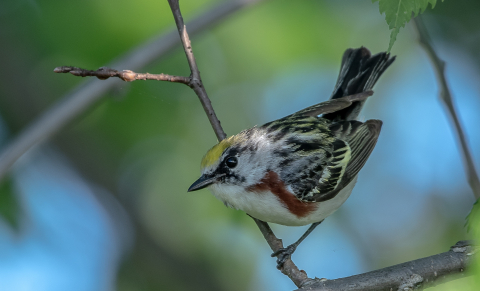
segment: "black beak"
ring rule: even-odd
[[[213,176],[209,176],[203,175],[189,187],[188,192],[190,192],[202,189],[216,182],[218,178],[219,177]]]

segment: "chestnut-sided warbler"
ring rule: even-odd
[[[285,261],[294,251],[298,245],[316,226],[340,207],[350,195],[357,179],[357,175],[369,157],[377,141],[382,125],[380,120],[357,121],[356,119],[367,97],[374,93],[370,90],[382,74],[391,64],[395,58],[386,53],[380,53],[372,56],[368,49],[362,47],[357,49],[347,49],[343,56],[340,73],[330,100],[307,108],[285,117],[257,127],[250,128],[219,142],[208,151],[201,162],[202,175],[187,191],[193,191],[208,187],[214,195],[228,207],[242,210],[251,216],[264,221],[290,226],[312,225],[306,233],[295,243],[273,254],[277,259],[278,267],[282,266]]]

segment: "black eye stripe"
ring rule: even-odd
[[[228,157],[225,161],[226,166],[230,168],[232,168],[236,167],[236,166],[238,162],[237,158],[233,156],[229,156],[231,157]]]

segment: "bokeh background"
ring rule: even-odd
[[[52,139],[31,151],[20,160],[0,186],[0,291],[121,290],[294,290],[294,284],[276,269],[268,247],[252,220],[242,212],[228,209],[206,190],[189,194],[185,191],[198,176],[201,157],[217,140],[193,91],[183,85],[149,81],[126,83],[118,80],[116,88]],[[475,201],[466,180],[453,132],[437,95],[438,90],[433,70],[426,55],[417,43],[415,32],[409,23],[401,32],[392,52],[398,58],[380,80],[363,113],[363,119],[382,119],[384,124],[376,149],[362,171],[352,197],[301,245],[293,257],[295,263],[312,277],[339,278],[446,251],[457,241],[472,237],[464,227],[465,219]],[[370,0],[311,0],[307,1],[269,0],[246,8],[193,38],[193,47],[205,86],[227,134],[270,121],[327,99],[333,88],[345,48],[365,46],[374,53],[387,49],[390,34],[384,17]],[[97,69],[160,33],[173,29],[174,23],[167,1],[85,0],[79,1],[25,0],[1,0],[0,5],[0,141],[3,146],[44,111],[85,80],[71,75],[55,75],[52,68],[63,65]],[[480,1],[457,0],[440,3],[423,17],[438,52],[447,63],[447,75],[478,169],[480,165],[480,89],[479,82],[480,54]],[[180,47],[141,70],[153,73],[188,75],[190,70]],[[181,7],[186,22],[221,1],[181,0]],[[287,243],[295,241],[307,228],[272,225],[274,232]],[[468,277],[430,290],[479,290],[474,277]]]

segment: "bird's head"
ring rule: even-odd
[[[238,186],[246,188],[259,182],[263,177],[272,163],[270,147],[271,143],[267,140],[265,136],[253,128],[223,140],[211,148],[204,156],[201,163],[202,176],[191,185],[188,191],[196,191],[213,185],[220,186]]]

